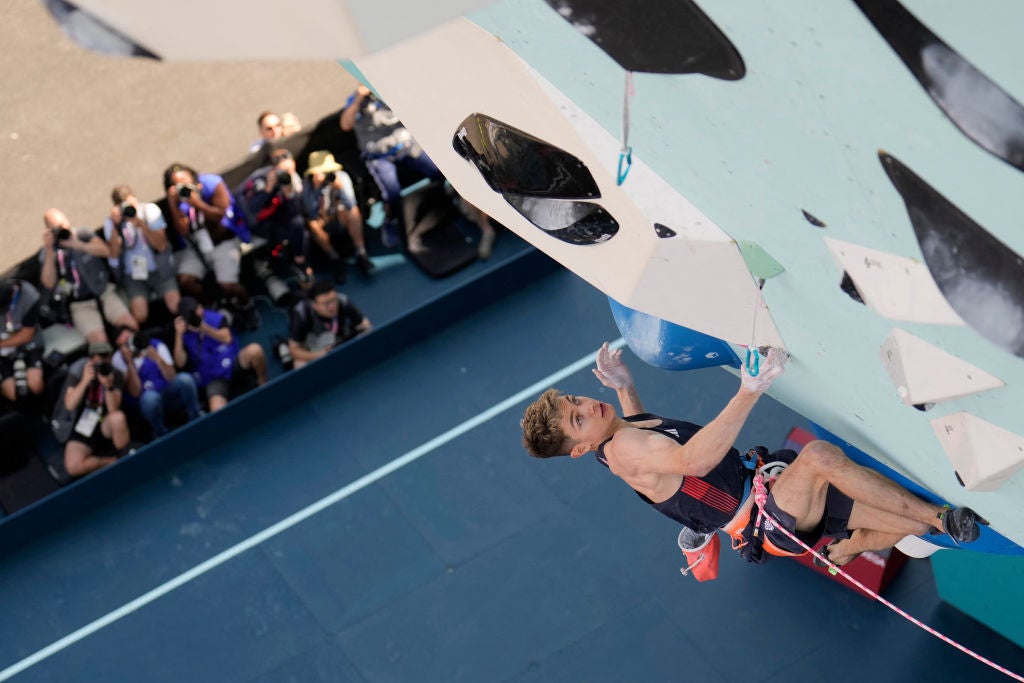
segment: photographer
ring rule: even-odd
[[[307,287],[312,281],[312,271],[307,263],[308,243],[301,199],[303,188],[302,178],[296,172],[295,161],[291,152],[285,148],[270,152],[271,166],[259,168],[243,181],[237,193],[239,204],[245,212],[254,233],[268,240],[275,250],[279,244],[290,254],[292,272],[302,287]]]
[[[254,342],[239,350],[238,346],[223,314],[216,311],[207,310],[192,297],[183,297],[179,307],[179,315],[174,322],[175,335],[173,349],[173,360],[177,370],[190,372],[198,387],[205,390],[210,411],[215,411],[225,406],[231,397],[233,384],[240,373],[253,373],[259,386],[267,382],[265,353],[260,345]]]
[[[109,271],[103,260],[110,257],[110,247],[87,228],[72,229],[65,213],[52,207],[44,213],[43,249],[40,254],[41,268],[40,282],[48,292],[49,298],[45,305],[44,317],[51,323],[70,323],[91,342],[108,341],[104,324],[104,316],[111,324],[135,330],[139,327],[118,294],[114,285],[109,282]]]
[[[399,235],[403,228],[402,201],[398,171],[399,166],[419,176],[437,180],[443,175],[401,122],[397,114],[375,96],[369,88],[360,84],[347,100],[339,119],[339,125],[344,132],[353,131],[365,165],[378,186],[382,199],[385,203],[388,219],[383,227],[381,237],[383,245],[389,248],[399,246]]]
[[[54,434],[58,441],[65,444],[64,465],[69,476],[80,477],[115,462],[118,453],[127,448],[130,442],[130,432],[122,406],[125,377],[111,365],[113,348],[107,341],[92,342],[88,348],[88,357],[76,361],[69,369],[61,395],[54,412],[52,423]]]
[[[196,419],[201,415],[197,386],[191,374],[176,371],[170,349],[160,340],[152,337],[144,330],[128,337],[121,348],[121,353],[113,359],[113,367],[127,377],[126,387],[130,397],[137,402],[139,411],[151,427],[155,439],[165,435],[169,430],[166,424],[166,415],[179,411],[184,412],[188,421]],[[128,359],[133,360],[129,366]]]
[[[254,329],[258,326],[258,317],[248,293],[239,280],[241,256],[241,242],[250,242],[251,236],[243,215],[237,210],[235,199],[221,176],[214,174],[199,174],[188,166],[175,163],[164,171],[164,183],[171,221],[180,249],[177,254],[177,274],[181,292],[200,299],[203,294],[202,278],[211,270],[223,296],[234,299],[247,328]]]
[[[13,403],[40,396],[44,390],[42,363],[44,345],[38,327],[40,296],[37,290],[27,282],[11,279],[0,280],[0,361],[0,389],[7,400]]]
[[[140,203],[129,186],[123,184],[115,187],[111,194],[113,206],[103,225],[104,237],[110,248],[109,264],[112,273],[128,297],[131,314],[140,325],[145,324],[149,314],[149,299],[152,293],[161,296],[171,316],[176,315],[180,295],[177,283],[173,255],[166,232],[166,221],[158,206],[152,203]]]
[[[376,267],[366,254],[363,217],[356,200],[351,179],[330,152],[322,150],[310,153],[305,185],[302,195],[302,204],[307,226],[314,241],[329,258],[333,277],[339,285],[346,281],[345,263],[332,244],[332,237],[347,235],[354,247],[356,264],[363,275],[369,276]]]
[[[296,368],[325,355],[336,346],[352,338],[370,331],[372,325],[347,296],[341,295],[328,282],[320,281],[313,284],[308,294],[308,299],[302,299],[291,308],[289,315],[289,333],[288,346]]]

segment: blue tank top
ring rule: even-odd
[[[638,495],[660,512],[700,533],[709,533],[728,523],[734,516],[744,496],[744,488],[748,473],[737,450],[732,447],[728,454],[704,477],[684,476],[680,487],[672,497],[660,503],[655,503],[638,491]],[[640,428],[666,435],[682,445],[701,429],[700,425],[682,421],[664,418],[646,412],[624,418],[628,423],[650,420],[662,420],[658,426]],[[603,450],[610,439],[599,445],[594,457],[604,466],[609,466]]]

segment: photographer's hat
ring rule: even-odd
[[[108,341],[97,341],[89,344],[87,353],[88,352],[89,357],[99,355],[106,356],[113,354],[113,347]]]
[[[325,150],[319,150],[311,153],[308,158],[308,167],[304,175],[311,175],[317,173],[327,173],[341,171],[343,168],[341,164],[337,163],[332,153]]]

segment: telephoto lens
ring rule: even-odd
[[[202,323],[202,318],[195,312],[191,312],[188,317],[186,321],[187,325],[194,328],[198,328]]]
[[[13,370],[17,396],[23,398],[28,395],[27,372],[27,365],[23,357],[17,357],[13,363]]]
[[[128,203],[121,204],[121,212],[123,218],[128,219],[135,218],[137,215],[137,211],[136,207],[132,204]]]
[[[183,199],[188,199],[191,195],[195,187],[187,184],[179,184],[177,187],[178,192],[178,196]]]
[[[104,376],[109,376],[113,371],[113,367],[110,361],[100,361],[96,366],[96,371],[99,375]]]
[[[325,184],[333,184],[337,177],[335,172],[328,172],[325,176],[324,180]]]
[[[70,230],[64,227],[54,229],[55,240],[59,242],[70,239],[72,235]]]
[[[290,185],[292,181],[291,175],[289,171],[280,169],[276,171],[275,176],[276,183],[280,186]]]

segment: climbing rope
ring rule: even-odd
[[[992,668],[1017,681],[1024,683],[1024,676],[1015,673],[960,644],[914,617],[861,583],[829,560],[827,556],[818,553],[803,542],[769,515],[762,512],[767,499],[768,493],[763,475],[759,472],[754,476],[753,487],[754,500],[759,509],[758,516],[758,525],[754,528],[760,528],[759,523],[762,516],[796,543],[830,568],[830,573],[837,573],[845,578],[865,593],[930,634]]]

